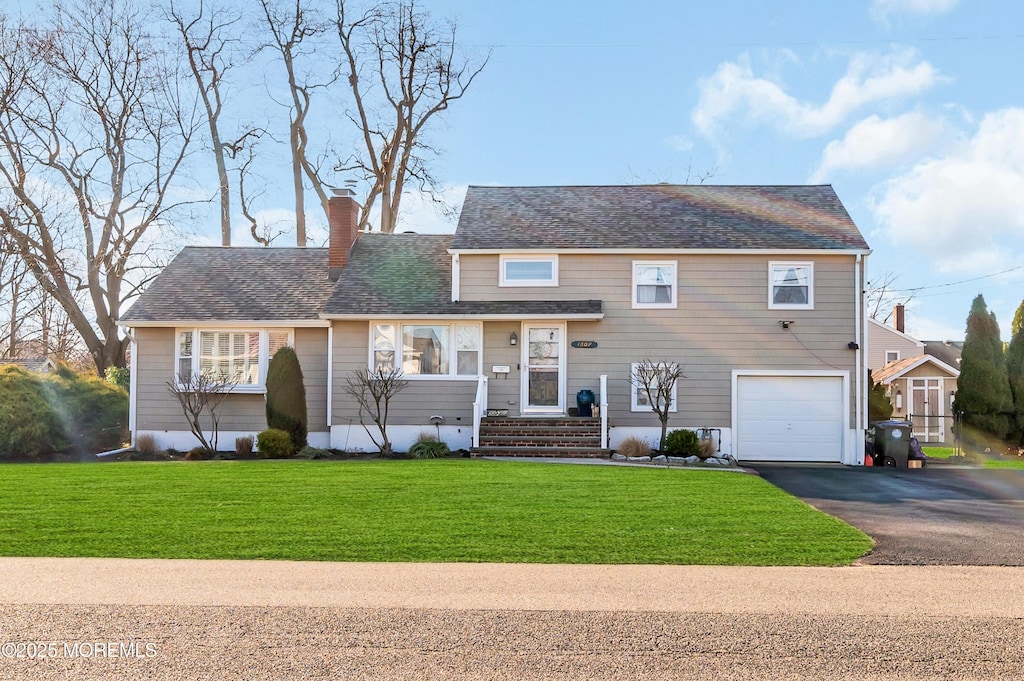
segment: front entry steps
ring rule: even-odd
[[[482,418],[480,432],[480,443],[470,451],[473,456],[501,456],[567,458],[608,458],[611,450],[601,448],[601,419],[569,417],[557,418],[503,417]]]

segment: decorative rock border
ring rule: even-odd
[[[633,463],[647,463],[659,465],[678,466],[701,466],[734,467],[738,465],[735,459],[729,456],[719,457],[712,457],[703,460],[696,456],[681,457],[661,455],[654,456],[628,457],[619,453],[614,453],[610,456],[613,461]]]

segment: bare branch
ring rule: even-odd
[[[393,397],[408,387],[408,380],[404,379],[401,369],[379,366],[372,371],[365,369],[354,371],[346,378],[345,392],[355,399],[359,408],[360,423],[381,453],[387,455],[392,453],[392,444],[387,433],[387,424],[390,402]],[[364,414],[368,414],[376,425],[379,433],[379,440],[365,423]]]

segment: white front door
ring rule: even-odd
[[[565,414],[565,325],[555,323],[523,324],[521,405],[523,414]]]

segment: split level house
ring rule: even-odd
[[[945,444],[953,442],[954,413],[952,407],[960,374],[959,365],[962,342],[950,341],[920,341],[905,332],[905,309],[903,305],[895,305],[892,317],[892,327],[870,318],[868,322],[868,366],[874,381],[885,386],[893,409],[892,417],[913,422],[912,435],[927,444]]]
[[[220,441],[265,429],[265,380],[269,358],[282,344],[294,347],[304,373],[311,445],[353,451],[374,449],[346,383],[355,370],[400,366],[409,386],[391,402],[388,434],[400,452],[423,432],[438,433],[451,447],[480,453],[592,456],[606,454],[631,435],[656,443],[661,426],[631,376],[643,360],[676,362],[686,376],[677,382],[669,427],[699,429],[723,453],[745,460],[862,462],[866,407],[867,345],[862,292],[868,246],[831,186],[648,186],[469,187],[454,235],[357,233],[357,200],[341,189],[329,201],[330,242],[327,248],[185,247],[121,319],[132,340],[131,428],[134,436],[151,433],[159,446],[183,449],[197,445],[166,383],[200,371],[216,371],[238,382],[221,407]],[[578,393],[593,391],[597,408],[592,418],[575,418]]]

